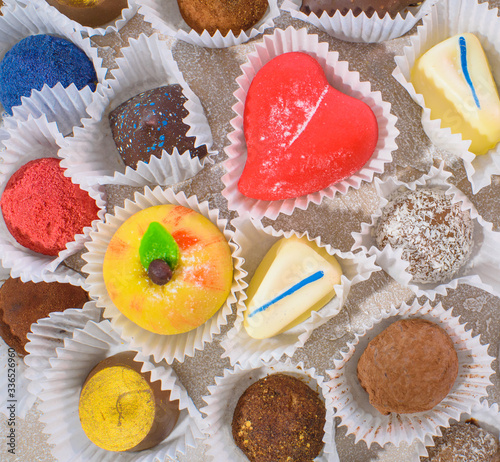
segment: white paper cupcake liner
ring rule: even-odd
[[[241,268],[242,262],[240,246],[233,239],[234,233],[227,228],[227,222],[219,217],[219,210],[211,209],[208,202],[199,203],[196,196],[187,197],[183,192],[175,194],[170,190],[163,190],[159,186],[152,190],[147,186],[143,194],[135,193],[134,201],[126,200],[123,208],[115,207],[114,215],[106,214],[106,223],[99,223],[96,231],[91,233],[91,241],[85,244],[89,252],[81,257],[88,262],[82,269],[89,274],[86,281],[89,287],[89,294],[97,300],[97,305],[105,308],[104,317],[110,318],[113,326],[125,340],[130,342],[134,349],[139,349],[146,355],[153,355],[157,363],[163,359],[170,365],[175,359],[182,361],[187,356],[193,356],[196,350],[201,350],[206,342],[210,342],[215,334],[220,333],[221,327],[227,323],[227,317],[232,311],[232,304],[236,302],[237,293],[241,288],[241,281],[245,273]],[[197,328],[183,334],[171,335],[162,335],[153,333],[142,328],[131,321],[120,312],[113,303],[107,292],[103,277],[102,267],[106,251],[111,238],[126,219],[143,209],[162,204],[173,204],[187,207],[203,215],[214,223],[224,235],[232,251],[234,270],[231,291],[224,305],[207,321]]]
[[[34,359],[28,359],[31,355],[21,358],[12,348],[9,353],[9,346],[0,338],[0,356],[3,372],[0,376],[0,386],[6,392],[0,396],[0,412],[9,418],[12,412],[6,407],[14,405],[12,411],[14,415],[24,418],[33,405],[40,390],[36,381],[43,377],[43,370],[48,366],[48,361],[44,362],[44,357],[48,358],[55,353],[55,346],[48,346],[44,351],[40,350],[35,351]],[[68,309],[66,313],[71,313],[70,317],[75,326],[80,319],[97,319],[97,312],[100,316],[100,312],[91,303],[87,303],[83,309]],[[52,274],[48,274],[45,282],[52,282],[71,283],[76,286],[80,284],[74,277],[70,282],[64,281]],[[69,335],[67,331],[58,326],[52,330],[54,337],[61,339]],[[1,285],[9,276],[9,270],[4,268],[0,267],[0,273]],[[31,325],[32,332],[46,333],[37,322]],[[13,371],[9,371],[9,355],[14,359],[16,365]],[[56,312],[49,315],[54,319],[60,319],[62,314]],[[50,318],[45,318],[38,322],[44,325]],[[25,349],[29,352],[32,348],[29,341]],[[9,388],[9,383],[13,383],[16,386]],[[29,333],[28,339],[32,338],[33,334]],[[13,397],[8,393],[13,390]]]
[[[74,31],[73,28],[63,22],[58,21],[50,11],[45,11],[30,3],[29,5],[23,6],[16,4],[5,5],[0,16],[0,61],[4,56],[16,43],[31,35],[46,34],[62,37],[72,42],[77,46],[84,51],[93,64],[97,75],[98,82],[96,86],[96,92],[102,91],[103,85],[106,85],[105,81],[107,70],[102,63],[102,58],[98,57],[97,48],[91,46],[90,38],[82,38],[80,33]],[[85,87],[79,91],[87,92],[89,89]],[[39,90],[32,90],[32,95],[36,94]],[[76,91],[76,86],[74,90],[70,90],[70,93]],[[9,116],[4,112],[4,118]]]
[[[78,414],[79,398],[82,386],[89,372],[102,360],[119,352],[133,350],[112,328],[108,320],[97,324],[90,320],[83,330],[76,329],[72,339],[66,339],[64,348],[56,348],[57,357],[50,359],[51,368],[46,371],[44,380],[41,384],[43,390],[40,396],[42,403],[38,407],[42,414],[40,420],[46,425],[45,432],[50,435],[48,442],[56,446],[52,451],[53,456],[62,462],[79,461],[113,462],[120,461],[131,461],[152,462],[158,460],[174,459],[178,453],[184,453],[186,446],[196,447],[196,439],[204,437],[200,428],[201,416],[172,369],[155,365],[138,352],[135,360],[143,363],[142,372],[151,372],[151,381],[155,382],[160,380],[162,389],[171,391],[171,400],[178,399],[181,412],[179,419],[172,433],[158,445],[150,449],[137,452],[115,452],[102,449],[92,443],[85,434],[81,426]]]
[[[492,73],[496,82],[500,84],[500,22],[498,9],[490,9],[487,2],[479,4],[475,1],[467,0],[442,0],[433,7],[430,14],[424,18],[423,25],[418,27],[416,35],[411,37],[411,45],[404,48],[404,55],[395,57],[396,67],[393,73],[394,78],[406,89],[413,100],[422,107],[422,125],[425,132],[430,139],[437,147],[452,152],[463,159],[468,178],[472,186],[473,193],[479,192],[482,188],[491,184],[491,175],[500,175],[500,144],[483,155],[476,156],[468,150],[470,145],[470,140],[463,140],[461,134],[452,134],[450,128],[441,128],[441,119],[431,119],[430,110],[426,107],[423,96],[417,93],[411,81],[411,70],[419,57],[435,45],[450,37],[461,33],[470,32],[475,34],[480,41],[488,59]]]
[[[188,26],[183,19],[180,13],[176,0],[137,0],[140,6],[139,13],[144,16],[145,21],[151,23],[152,27],[165,35],[174,37],[191,44],[209,48],[224,48],[244,43],[262,33],[267,29],[274,27],[274,20],[281,14],[277,5],[277,0],[269,0],[269,6],[267,12],[257,24],[247,31],[243,31],[237,36],[231,31],[224,37],[218,30],[212,37],[206,30],[199,34]]]
[[[11,269],[11,277],[19,277],[25,282],[31,280],[35,282],[45,281],[48,273],[55,273],[64,280],[76,277],[81,285],[85,279],[73,270],[60,264],[67,258],[82,249],[85,241],[89,239],[90,226],[84,228],[82,234],[76,235],[74,241],[67,243],[66,248],[55,257],[36,253],[18,244],[8,230],[2,216],[0,220],[0,256],[3,266]],[[19,121],[17,127],[8,130],[10,138],[5,141],[6,149],[0,155],[0,193],[2,193],[9,179],[21,166],[34,159],[46,157],[58,157],[57,155],[62,139],[55,122],[48,123],[44,115],[36,120],[30,116],[26,121]],[[98,218],[91,223],[93,227],[97,221],[104,219],[106,205],[102,188],[89,187],[83,187],[96,202],[99,209]]]
[[[498,403],[495,403],[491,406],[488,405],[487,400],[483,400],[482,403],[474,406],[469,414],[463,413],[460,419],[461,422],[467,421],[471,418],[477,422],[481,428],[492,433],[495,437],[500,439],[500,415]],[[426,444],[418,443],[417,448],[418,453],[411,462],[421,462],[420,457],[428,457],[428,452],[427,448],[431,446],[435,446],[433,438],[429,435],[426,439]],[[442,431],[439,431],[438,436],[441,436]]]
[[[101,36],[119,31],[138,11],[138,6],[135,0],[128,0],[128,7],[123,9],[120,15],[116,19],[105,25],[97,27],[84,26],[75,21],[70,19],[65,15],[59,12],[55,7],[51,6],[44,0],[15,0],[19,3],[24,4],[33,4],[41,10],[47,11],[58,23],[67,25],[81,34],[84,33],[89,37],[97,35]]]
[[[370,43],[387,41],[401,36],[408,32],[417,22],[430,12],[431,8],[438,0],[430,0],[424,1],[422,5],[418,7],[408,8],[407,13],[398,13],[393,19],[388,13],[381,18],[376,13],[370,18],[364,12],[355,17],[351,10],[344,16],[338,11],[331,17],[324,11],[320,17],[313,13],[308,15],[300,11],[302,0],[284,0],[281,9],[290,12],[291,16],[311,24],[330,35],[341,40],[352,42],[363,42]]]
[[[449,289],[456,289],[459,284],[466,284],[477,287],[494,295],[500,296],[500,277],[496,268],[500,267],[500,259],[498,252],[500,245],[500,233],[492,231],[492,224],[482,219],[473,205],[461,191],[448,183],[448,179],[452,174],[444,170],[444,162],[437,168],[432,166],[429,173],[412,182],[407,184],[391,178],[386,181],[375,180],[376,193],[380,198],[379,208],[371,217],[371,223],[361,223],[361,231],[351,233],[354,241],[351,251],[360,249],[370,255],[375,255],[377,264],[400,284],[409,288],[419,297],[424,295],[431,300],[435,299],[436,295],[446,295]],[[427,284],[411,282],[412,277],[406,270],[408,263],[401,258],[402,249],[394,249],[389,245],[382,249],[377,248],[374,234],[376,225],[391,195],[400,188],[404,189],[415,190],[422,186],[429,187],[437,187],[443,190],[450,196],[453,203],[460,203],[462,210],[468,210],[474,223],[474,244],[471,256],[466,264],[461,268],[453,279],[446,283]]]
[[[370,82],[360,82],[359,73],[350,71],[348,62],[340,61],[338,52],[329,52],[327,42],[318,43],[318,35],[308,34],[306,29],[295,30],[292,26],[284,30],[276,29],[273,35],[264,36],[263,43],[256,45],[256,51],[248,55],[248,62],[241,66],[243,74],[237,80],[239,88],[234,94],[238,102],[232,107],[237,116],[230,121],[234,129],[228,136],[230,143],[225,149],[228,159],[223,163],[227,173],[222,178],[225,188],[221,193],[227,198],[229,210],[237,210],[240,215],[248,214],[257,219],[264,217],[275,219],[279,213],[290,215],[295,208],[306,209],[310,203],[319,204],[325,197],[332,198],[336,193],[345,194],[350,187],[358,189],[363,182],[371,182],[375,173],[382,173],[386,163],[392,161],[392,153],[397,147],[395,140],[399,132],[395,126],[397,118],[390,112],[391,104],[382,100],[381,92],[372,92]],[[298,50],[307,53],[319,61],[322,65],[329,83],[335,88],[368,104],[376,116],[379,130],[379,138],[374,152],[369,160],[360,170],[349,177],[320,191],[296,198],[273,201],[265,201],[248,198],[239,192],[237,185],[246,161],[246,145],[243,129],[243,115],[246,96],[253,77],[268,61],[281,54]]]
[[[0,398],[0,411],[7,420],[11,418],[14,422],[17,415],[18,416],[25,419],[26,414],[32,407],[36,400],[36,397],[28,391],[29,383],[30,383],[25,374],[27,369],[25,364],[22,358],[0,338],[0,359],[2,362],[0,384],[3,388],[4,392]]]
[[[215,377],[216,386],[208,386],[209,394],[202,399],[208,404],[200,410],[205,414],[204,423],[204,430],[208,437],[206,442],[208,447],[207,454],[212,455],[217,462],[245,462],[249,460],[239,449],[232,438],[231,425],[235,408],[240,397],[250,385],[270,374],[283,373],[299,378],[314,390],[318,392],[320,398],[326,402],[326,421],[324,429],[325,433],[323,440],[325,444],[319,456],[314,459],[315,462],[339,462],[335,441],[334,412],[330,402],[325,397],[327,391],[322,376],[317,375],[314,369],[305,369],[304,363],[294,364],[289,359],[282,363],[276,361],[260,362],[253,367],[249,366],[243,367],[238,364],[232,369],[225,369],[223,377]]]
[[[213,163],[212,157],[218,153],[212,150],[212,137],[210,128],[200,101],[185,81],[165,41],[160,41],[157,34],[150,37],[141,34],[137,40],[130,39],[130,46],[122,49],[123,57],[116,60],[118,68],[111,71],[116,79],[108,81],[110,85],[103,95],[95,94],[92,104],[86,109],[91,118],[82,120],[83,128],[75,128],[73,137],[65,138],[60,154],[65,159],[62,165],[68,168],[70,174],[80,182],[137,186],[144,186],[149,184],[170,185],[180,182],[192,177],[201,170],[207,162]],[[206,144],[208,153],[204,159],[191,158],[189,151],[179,153],[175,147],[173,153],[164,150],[161,158],[153,157],[149,163],[140,161],[136,169],[125,167],[114,142],[109,121],[109,113],[122,103],[144,91],[175,83],[181,84],[186,101],[185,106],[189,114],[183,121],[190,127],[186,136],[196,136],[195,147]]]
[[[340,425],[347,426],[347,434],[353,434],[356,442],[364,440],[369,448],[374,442],[382,446],[388,443],[398,446],[402,443],[409,444],[417,440],[424,443],[428,437],[439,434],[439,426],[448,426],[450,419],[459,419],[462,413],[470,413],[473,406],[478,405],[483,397],[487,396],[487,387],[492,385],[489,378],[494,372],[490,364],[495,359],[487,354],[488,345],[482,345],[479,336],[472,337],[471,331],[467,332],[457,317],[452,316],[451,310],[445,311],[439,302],[434,308],[427,302],[422,307],[417,300],[410,306],[403,303],[399,308],[393,306],[355,335],[355,339],[342,354],[342,358],[334,361],[334,369],[327,372],[332,379],[326,384],[329,389],[328,399],[332,399],[337,415],[341,420]],[[396,320],[409,318],[421,318],[436,323],[448,333],[454,344],[458,357],[459,366],[457,378],[450,392],[439,404],[429,411],[411,414],[391,414],[384,416],[369,403],[368,395],[359,383],[357,376],[357,364],[369,341],[384,330]]]
[[[66,89],[59,83],[54,87],[44,86],[41,91],[33,91],[30,98],[22,97],[22,104],[18,106],[13,107],[13,116],[4,118],[4,127],[10,129],[15,128],[20,121],[25,121],[31,116],[35,119],[45,116],[48,122],[56,122],[59,132],[64,136],[71,135],[74,127],[81,125],[81,119],[88,116],[86,109],[92,101],[93,94],[88,86],[79,91],[73,83]]]
[[[28,386],[28,390],[36,399],[42,391],[41,383],[45,377],[44,372],[50,368],[50,358],[56,357],[56,348],[64,347],[64,339],[68,338],[72,338],[75,329],[83,329],[88,321],[100,322],[101,318],[102,310],[96,307],[95,302],[89,302],[84,305],[82,309],[72,308],[67,309],[63,312],[53,312],[48,317],[41,319],[31,327],[31,332],[27,336],[29,341],[25,348],[29,353],[24,359],[25,364],[28,366],[26,371],[25,376],[30,382]]]
[[[375,256],[367,257],[362,253],[355,254],[342,252],[322,243],[319,236],[314,240],[304,233],[276,231],[270,226],[263,229],[260,224],[247,219],[237,218],[231,222],[236,229],[235,239],[242,247],[242,255],[245,262],[243,266],[249,275],[245,279],[248,284],[258,265],[271,246],[281,238],[295,236],[300,237],[305,236],[308,240],[313,241],[320,247],[324,247],[329,254],[334,255],[341,267],[343,272],[340,284],[335,286],[336,296],[320,310],[312,312],[310,318],[297,326],[283,333],[267,339],[254,339],[247,334],[243,324],[244,317],[246,293],[242,292],[239,298],[237,308],[237,317],[233,328],[227,333],[227,337],[221,341],[221,345],[225,350],[223,357],[229,357],[232,365],[238,362],[244,365],[254,366],[261,360],[268,361],[272,359],[278,360],[284,355],[291,357],[297,349],[304,346],[314,330],[334,317],[340,312],[347,299],[351,286],[369,279],[372,273],[381,269],[374,264]]]

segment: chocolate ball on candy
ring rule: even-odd
[[[168,263],[160,259],[156,259],[151,262],[148,269],[148,275],[152,282],[157,285],[163,285],[167,283],[171,280],[172,276],[172,271]]]
[[[151,222],[146,232],[142,238],[139,249],[139,253],[142,264],[146,270],[151,281],[155,284],[161,286],[166,284],[172,279],[173,271],[178,264],[179,256],[179,247],[172,235],[158,222]]]

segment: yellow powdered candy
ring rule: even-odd
[[[441,126],[450,128],[452,133],[461,134],[463,139],[472,141],[469,150],[476,155],[481,155],[494,148],[500,140],[500,102],[496,85],[485,54],[477,37],[470,33],[464,33],[450,38],[434,46],[418,59],[411,73],[411,81],[417,92],[423,95],[426,107],[431,109],[431,119],[441,119]]]
[[[132,449],[144,440],[151,430],[155,417],[155,402],[152,390],[144,378],[134,370],[123,366],[107,367],[98,372],[87,381],[82,390],[79,407],[80,420],[84,431],[90,440],[101,448],[112,451],[126,451]]]

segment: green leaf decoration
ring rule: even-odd
[[[141,263],[147,271],[151,262],[154,260],[159,259],[166,261],[172,270],[173,271],[177,265],[179,258],[179,247],[172,235],[158,222],[151,222],[146,232],[142,237],[139,249],[139,254]]]

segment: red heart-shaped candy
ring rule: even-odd
[[[371,156],[376,146],[378,138],[378,125],[375,115],[368,105],[331,87],[320,64],[309,55],[299,52],[292,52],[277,56],[261,68],[252,81],[245,101],[244,118],[244,133],[247,145],[247,160],[238,185],[239,191],[247,197],[264,200],[278,200],[297,197],[321,190],[346,178],[362,168]]]

